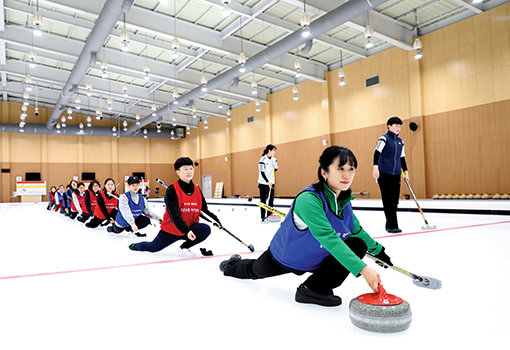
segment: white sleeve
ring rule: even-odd
[[[383,150],[386,144],[386,138],[383,134],[378,140],[375,148],[374,151],[379,151],[377,152],[382,153]]]
[[[77,210],[81,215],[82,211],[82,210],[78,200],[77,196],[75,192],[73,192],[72,196],[72,200]]]
[[[402,144],[402,149],[401,158],[404,157],[405,157],[405,150],[404,146],[406,145]]]
[[[274,167],[277,171],[278,169],[278,165],[277,160],[278,159],[274,158]]]

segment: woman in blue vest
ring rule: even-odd
[[[75,191],[77,191],[77,181],[73,180],[66,186],[65,199],[65,207],[64,205],[65,211],[65,216],[69,216],[70,218],[71,210],[72,196]]]
[[[374,151],[373,162],[373,176],[379,184],[386,221],[386,231],[390,233],[398,233],[402,232],[398,225],[397,214],[397,209],[399,201],[401,178],[401,171],[404,170],[406,181],[408,181],[408,172],[405,159],[404,142],[398,137],[403,123],[401,119],[397,117],[390,117],[387,122],[387,133],[381,136],[378,141]]]
[[[319,160],[318,179],[317,183],[304,189],[295,199],[288,214],[273,238],[268,249],[257,259],[242,259],[238,254],[220,264],[220,269],[225,275],[243,279],[257,279],[275,276],[292,272],[299,275],[309,272],[313,273],[297,289],[295,296],[296,302],[317,304],[324,306],[337,306],[341,304],[341,298],[333,294],[333,290],[341,285],[350,273],[357,277],[362,275],[373,291],[377,293],[380,276],[375,270],[369,267],[361,260],[367,251],[375,255],[380,259],[391,265],[390,258],[385,254],[383,246],[373,240],[362,228],[352,210],[350,202],[353,198],[349,189],[354,178],[357,161],[354,155],[349,149],[338,146],[331,146],[324,150]]]
[[[130,176],[127,181],[128,183],[129,191],[125,192],[119,197],[118,210],[114,223],[106,229],[108,230],[106,231],[118,234],[125,230],[129,232],[133,232],[138,237],[145,237],[148,235],[138,232],[150,224],[150,220],[149,216],[157,220],[161,219],[158,215],[151,211],[145,199],[141,193],[139,193],[140,181],[138,177],[134,176]]]

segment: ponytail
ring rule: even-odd
[[[264,150],[262,154],[262,156],[265,156],[268,152],[278,148],[275,148],[277,147],[271,144],[268,144]]]

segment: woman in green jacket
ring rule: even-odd
[[[292,272],[299,275],[309,272],[313,273],[296,290],[295,301],[302,303],[310,303],[325,306],[337,306],[341,304],[341,298],[333,294],[333,289],[341,285],[350,273],[357,277],[362,275],[373,291],[378,292],[378,285],[381,281],[379,274],[361,260],[367,251],[391,265],[391,260],[385,252],[384,247],[372,239],[362,228],[353,212],[350,202],[354,197],[349,189],[354,179],[357,161],[353,153],[345,147],[331,146],[324,150],[319,160],[318,179],[317,183],[304,189],[295,199],[288,214],[273,238],[268,249],[257,259],[242,259],[238,254],[220,264],[220,269],[224,275],[244,279],[257,279],[275,276]]]

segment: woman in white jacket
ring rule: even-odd
[[[268,204],[269,206],[273,206],[274,197],[275,189],[274,185],[275,183],[275,172],[278,168],[277,160],[275,156],[276,146],[270,144],[266,146],[266,147],[259,162],[259,168],[258,185],[260,196],[260,201],[265,204]],[[268,213],[266,209],[261,208],[261,223],[267,223],[267,216],[271,213]],[[269,197],[268,203],[265,202]]]

